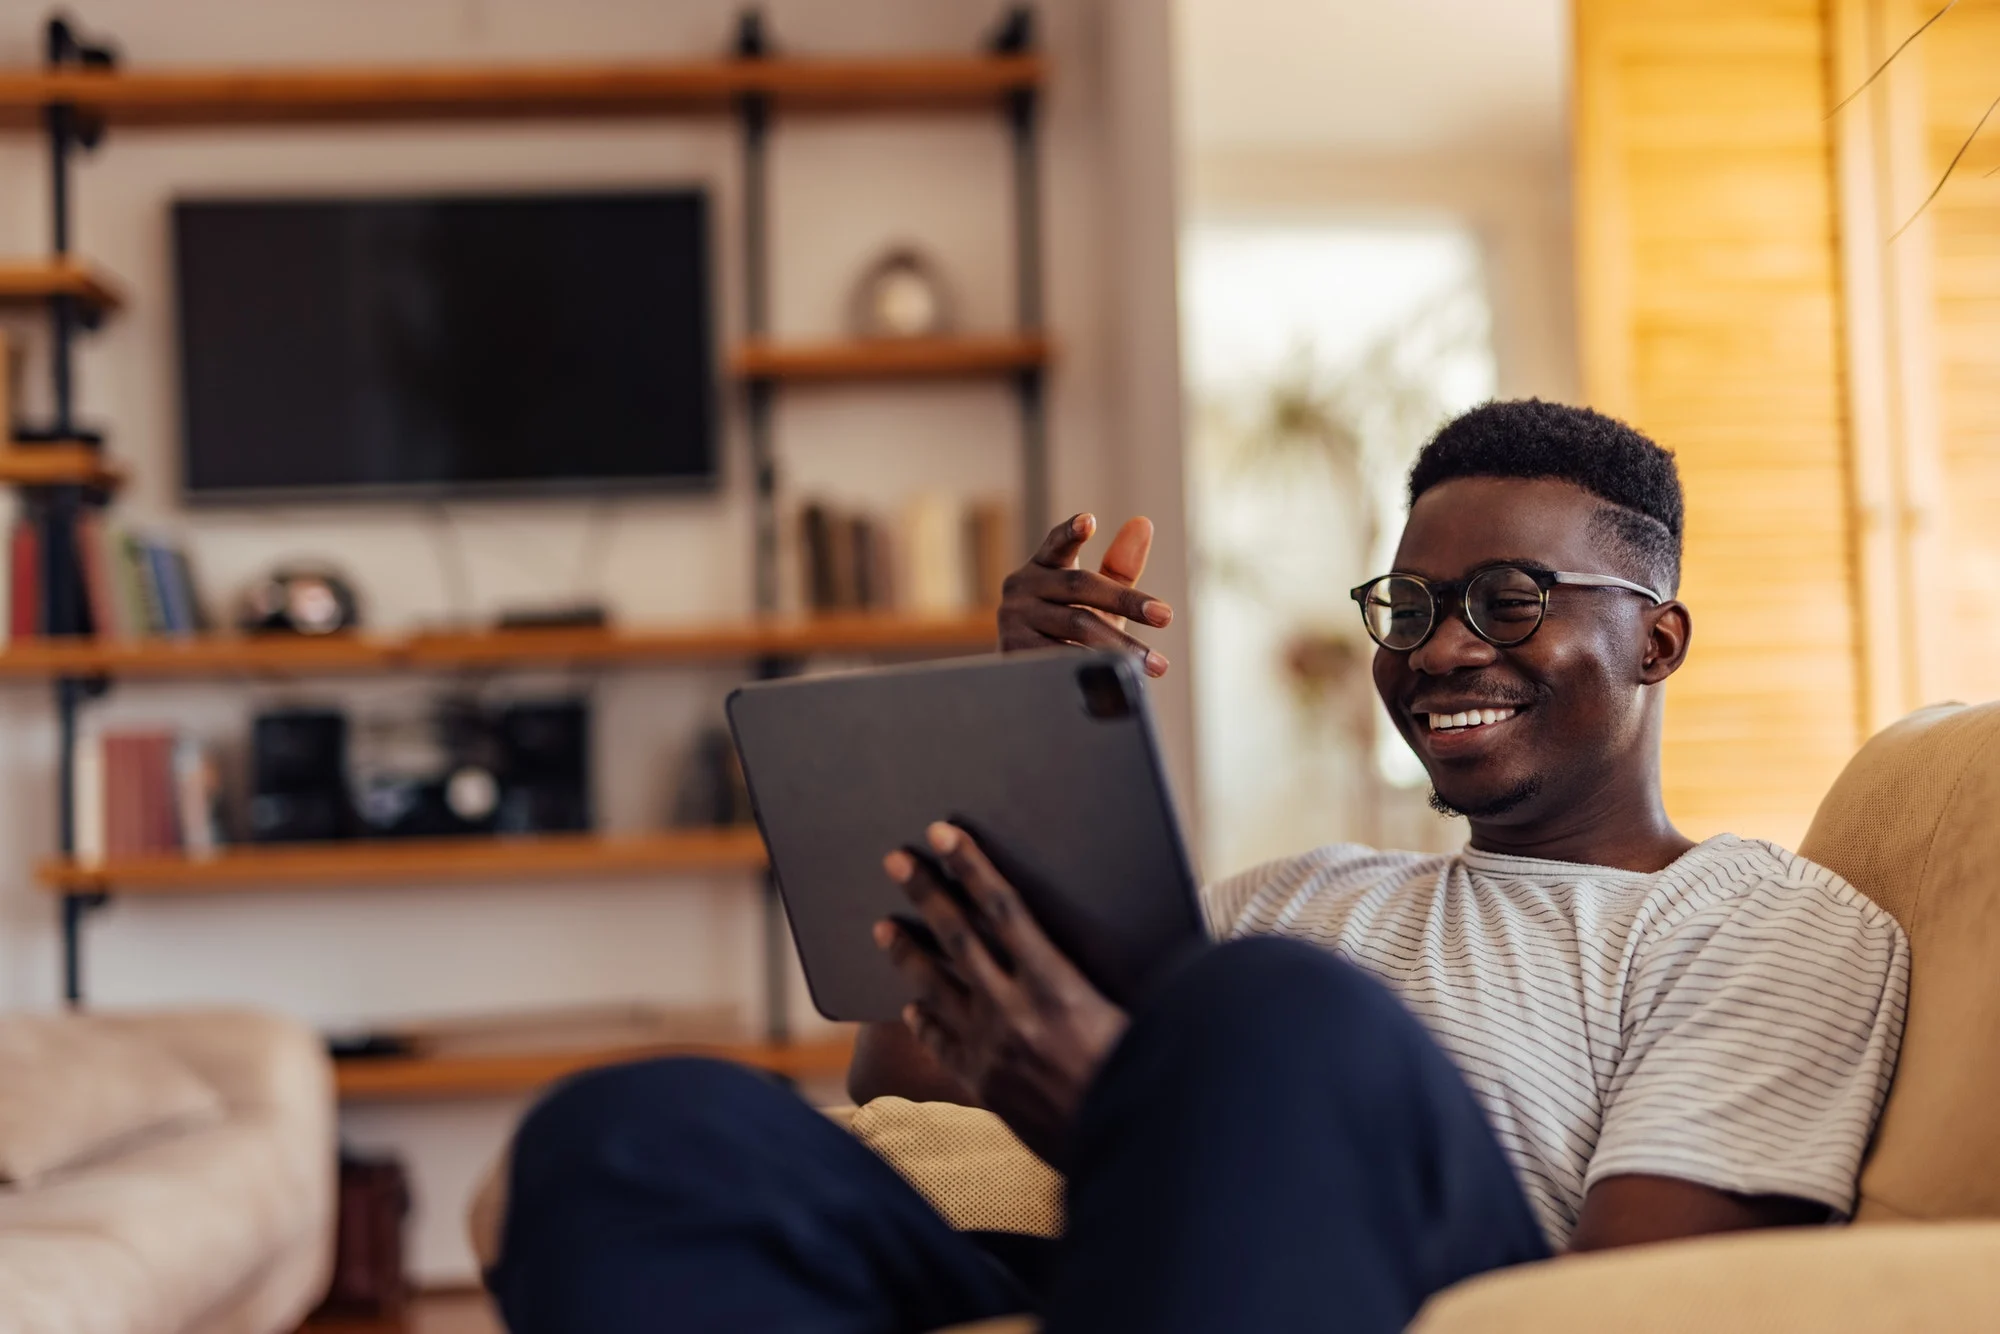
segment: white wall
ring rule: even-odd
[[[731,407],[721,491],[700,498],[459,504],[450,510],[469,555],[473,607],[452,608],[435,553],[436,527],[411,505],[316,506],[189,512],[175,501],[175,379],[166,210],[177,195],[495,189],[701,182],[714,189],[723,335],[738,329],[737,142],[728,122],[118,132],[76,175],[75,247],[121,279],[130,306],[80,354],[80,404],[133,474],[119,516],[185,536],[212,599],[288,555],[328,556],[353,573],[375,626],[397,627],[534,599],[598,595],[629,621],[743,615],[750,609],[750,511],[740,415]],[[115,904],[89,928],[86,969],[94,1000],[112,1006],[232,1000],[281,1007],[322,1025],[630,997],[757,1006],[757,923],[750,877],[722,876],[658,883],[369,888]],[[1060,510],[1154,508],[1168,542],[1148,587],[1183,602],[1176,335],[1172,316],[1173,168],[1165,10],[1141,0],[1069,0],[1040,7],[1055,68],[1044,163],[1048,313],[1062,353],[1052,384],[1053,491]],[[1012,314],[1005,139],[994,120],[781,122],[773,143],[773,323],[783,335],[837,332],[851,278],[886,243],[910,237],[938,256],[972,328],[1004,328]],[[673,57],[721,50],[731,30],[734,0],[263,0],[82,0],[73,10],[84,31],[114,36],[131,66]],[[915,489],[1010,490],[1017,479],[1014,408],[1005,390],[987,385],[801,390],[782,399],[777,424],[787,489],[893,505]],[[45,690],[0,688],[0,1005],[48,1006],[58,993],[56,912],[31,886],[30,865],[53,848],[54,726]],[[581,674],[597,702],[601,823],[627,830],[663,822],[681,749],[737,677],[714,669]],[[417,1170],[414,1267],[428,1281],[470,1278],[458,1215],[466,1187],[520,1108],[499,1102],[349,1111],[343,1129],[358,1144],[401,1147]],[[993,0],[780,0],[765,7],[778,41],[800,52],[970,50],[1000,10]],[[239,743],[253,707],[285,700],[334,699],[367,709],[419,704],[442,681],[121,684],[91,715],[96,722],[168,721]],[[32,135],[0,137],[0,254],[35,254],[47,245],[43,147]],[[42,0],[0,0],[0,68],[32,65],[39,58]],[[1192,792],[1185,683],[1161,691],[1162,726],[1185,792]],[[601,581],[579,587],[576,572],[592,525],[610,524]],[[1179,628],[1161,646],[1187,670]],[[511,689],[564,683],[548,676],[500,682]],[[43,406],[33,365],[27,406]]]

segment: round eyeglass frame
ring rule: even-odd
[[[1350,590],[1369,636],[1379,647],[1392,652],[1414,652],[1430,640],[1441,622],[1439,606],[1453,607],[1460,621],[1480,640],[1499,648],[1517,647],[1534,635],[1545,621],[1549,594],[1553,587],[1560,585],[1628,591],[1646,598],[1654,606],[1667,600],[1649,587],[1613,576],[1569,571],[1558,571],[1511,563],[1482,566],[1460,580],[1440,581],[1409,573],[1393,573],[1375,577]],[[1500,637],[1479,625],[1471,612],[1466,595],[1479,580],[1497,574],[1520,574],[1534,583],[1540,596],[1534,621],[1522,634],[1512,638]],[[1373,590],[1390,580],[1405,580],[1423,589],[1429,600],[1429,616],[1421,633],[1407,645],[1389,643],[1377,631],[1368,614],[1368,597]]]

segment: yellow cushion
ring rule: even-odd
[[[954,1228],[963,1231],[998,1231],[1045,1237],[1060,1236],[1064,1223],[1062,1177],[1025,1147],[993,1113],[944,1103],[918,1103],[896,1097],[882,1097],[850,1111],[834,1113],[855,1136],[901,1173]]]
[[[1943,705],[1920,711],[1882,731],[1858,752],[1824,799],[1799,851],[1841,875],[1895,916],[1911,938],[1912,974],[1908,1021],[1894,1083],[1861,1179],[1860,1221],[2000,1217],[2000,1005],[2000,746],[2000,703],[1975,706]]]

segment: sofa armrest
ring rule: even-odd
[[[321,1039],[307,1026],[286,1017],[244,1009],[216,1009],[145,1012],[92,1012],[81,1021],[106,1026],[152,1043],[179,1059],[216,1090],[230,1110],[310,1110],[330,1122],[334,1100],[332,1064]]]
[[[1458,1285],[1432,1299],[1411,1328],[1411,1334],[1668,1334],[1824,1334],[1951,1334],[1972,1329],[2000,1329],[2000,1222],[1977,1222],[1794,1229],[1731,1235],[1563,1258],[1486,1275]]]

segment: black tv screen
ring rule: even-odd
[[[181,201],[174,208],[183,421],[183,487],[193,502],[303,497],[583,491],[712,484],[715,473],[715,392],[708,283],[706,197],[699,190],[492,197]]]

